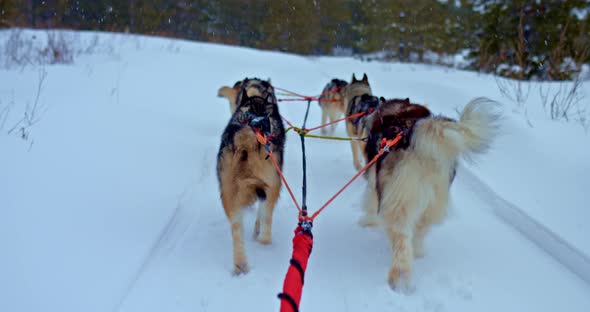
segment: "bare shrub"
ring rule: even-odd
[[[517,104],[517,107],[522,109],[529,96],[531,87],[530,83],[519,80],[505,78],[494,76],[497,86],[500,92],[504,97],[513,102]]]
[[[13,29],[10,34],[3,47],[4,65],[6,68],[10,68],[18,66],[25,66],[29,64],[33,64],[33,62],[36,58],[35,51],[33,44],[35,38],[25,37],[21,29]]]
[[[573,58],[566,63],[561,63],[557,65],[570,67],[569,72],[576,72],[573,80],[565,82],[561,81],[557,83],[545,84],[540,84],[539,91],[544,109],[549,112],[551,119],[556,120],[574,121],[579,122],[586,130],[588,126],[588,107],[583,102],[584,96],[581,91],[584,79],[583,74],[583,62],[587,59],[589,52],[589,47],[585,42],[577,41],[574,47]],[[559,46],[554,53],[556,54],[562,47]]]
[[[547,84],[540,84],[539,91],[544,109],[549,112],[551,119],[556,120],[576,121],[581,123],[586,129],[587,125],[588,108],[584,106],[582,101],[584,98],[581,89],[583,82],[578,75],[574,81],[568,82],[562,82]]]
[[[68,64],[73,63],[74,57],[74,43],[70,40],[67,39],[63,32],[47,32],[47,43],[46,47],[41,50],[41,54],[43,58],[45,58],[44,62],[51,64]]]
[[[30,128],[39,122],[43,114],[47,111],[48,107],[47,105],[40,104],[39,100],[42,92],[43,86],[47,76],[47,72],[44,67],[39,70],[39,76],[37,85],[37,89],[34,102],[32,103],[27,103],[24,113],[22,118],[17,121],[10,129],[6,134],[10,135],[16,131],[23,140],[29,140]]]
[[[38,31],[32,32],[23,31],[22,29],[15,28],[10,30],[8,38],[4,43],[0,55],[0,64],[7,68],[24,67],[30,65],[71,64],[78,56],[86,54],[93,54],[97,52],[113,53],[113,47],[107,45],[101,46],[98,35],[94,35],[89,42],[83,42],[78,35],[67,31],[46,31],[43,37],[43,33]],[[99,51],[99,47],[104,49]]]
[[[4,106],[2,106],[2,101],[0,101],[0,129],[1,131],[4,127],[7,121],[8,116],[12,105],[10,104],[8,104]],[[12,104],[14,103],[13,101]]]
[[[502,95],[511,101],[516,103],[518,108],[522,109],[530,93],[530,83],[523,83],[526,69],[525,58],[526,42],[524,34],[524,29],[523,25],[525,16],[523,7],[519,12],[518,37],[512,43],[516,58],[517,66],[508,67],[508,68],[500,66],[495,70],[498,71],[515,79],[503,79],[495,76],[495,80],[499,90]]]

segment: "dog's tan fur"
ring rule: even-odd
[[[254,236],[261,244],[270,244],[272,240],[271,235],[273,210],[279,196],[281,186],[281,182],[276,170],[270,161],[265,159],[267,154],[252,134],[252,129],[245,128],[236,133],[234,139],[237,149],[231,152],[231,147],[226,147],[220,160],[223,170],[220,175],[221,187],[221,197],[224,210],[231,224],[231,228],[233,244],[235,273],[245,273],[249,270],[242,237],[243,230],[242,221],[242,208],[247,207],[255,203],[257,199],[256,190],[257,188],[266,190],[266,198],[265,205],[260,205],[254,229]],[[241,158],[244,152],[248,154],[247,165]],[[276,155],[279,159],[280,160],[281,155]]]
[[[237,96],[242,84],[242,81],[239,81],[235,83],[233,87],[225,86],[220,87],[218,91],[218,97],[224,97],[228,100],[229,104],[230,113],[232,113],[236,110],[237,106],[236,101]]]
[[[424,237],[432,225],[441,222],[446,214],[450,185],[454,168],[459,157],[477,153],[484,153],[494,138],[497,127],[498,116],[492,112],[493,102],[484,98],[478,98],[468,103],[461,114],[459,122],[440,116],[432,116],[428,113],[424,114],[425,107],[420,105],[398,103],[375,113],[368,123],[368,131],[371,136],[380,136],[384,128],[378,125],[378,120],[387,115],[394,116],[389,122],[397,124],[392,128],[401,127],[408,120],[414,122],[407,148],[397,148],[385,156],[379,164],[371,167],[367,172],[368,182],[364,203],[365,215],[361,220],[361,224],[366,226],[380,224],[384,227],[392,245],[393,255],[388,277],[388,282],[393,289],[407,292],[412,290],[411,281],[412,258],[424,256],[423,243]],[[373,148],[373,153],[379,147],[367,145],[367,151]]]
[[[354,74],[353,74],[351,82],[347,87],[345,91],[344,102],[347,106],[346,112],[347,116],[354,110],[355,103],[352,99],[357,96],[362,96],[363,94],[372,95],[372,91],[366,73],[361,80],[357,80]],[[351,147],[353,159],[353,164],[356,170],[360,170],[362,166],[360,159],[359,159],[363,153],[361,149],[361,145],[358,140],[351,140]],[[355,125],[352,120],[346,120],[346,128],[348,136],[354,138],[358,138],[360,133],[359,129]]]

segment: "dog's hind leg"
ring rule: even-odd
[[[354,141],[351,141],[353,157],[353,160],[354,166],[356,170],[360,170],[362,169],[362,165],[359,158],[360,158],[358,154],[361,152],[360,149],[359,143],[360,142],[352,140]]]
[[[360,164],[358,153],[363,151],[360,151],[360,147],[358,141],[355,140],[351,140],[350,143],[351,143],[351,147],[353,159],[353,163],[356,170],[358,170],[362,169],[361,162]],[[354,126],[351,123],[347,121],[346,124],[347,133],[349,137],[353,137],[357,135],[355,132]]]
[[[393,253],[393,257],[388,277],[388,282],[391,288],[397,291],[408,293],[412,291],[414,287],[410,284],[411,276],[411,270],[413,255],[412,236],[412,232],[395,226],[388,226],[386,230],[392,246]]]
[[[329,116],[328,109],[326,106],[329,104],[325,103],[320,103],[320,105],[322,112],[321,123],[322,125],[327,123],[328,117]],[[327,131],[326,127],[322,127],[324,128],[321,128],[321,132],[323,135],[327,134]]]
[[[244,246],[243,233],[242,207],[248,205],[242,205],[240,193],[236,194],[232,194],[222,193],[222,201],[226,214],[231,226],[231,230],[233,246],[234,275],[244,274],[248,272],[249,268]]]
[[[254,235],[256,240],[263,244],[271,244],[272,240],[272,222],[274,209],[279,197],[281,186],[281,181],[279,176],[274,167],[270,166],[265,166],[265,171],[262,177],[264,184],[264,188],[261,187],[256,191],[258,198],[261,202],[258,211],[255,227]],[[278,158],[283,156],[277,155]]]
[[[245,253],[243,237],[243,224],[242,215],[241,211],[238,211],[228,216],[231,224],[231,228],[233,244],[234,271],[234,274],[238,275],[249,271],[249,267],[247,259]]]
[[[413,247],[412,242],[415,227],[419,217],[424,210],[419,208],[426,202],[419,202],[412,199],[402,198],[406,195],[394,194],[386,195],[381,203],[381,215],[383,219],[386,232],[390,240],[393,255],[388,277],[388,282],[391,288],[399,292],[406,293],[410,293],[415,289],[411,283],[411,275],[413,256]],[[404,192],[403,188],[400,192]]]
[[[329,116],[330,122],[334,122],[333,121],[338,119],[340,113],[337,111],[335,107],[331,107],[333,108],[329,111]],[[330,126],[330,134],[333,135],[337,126],[337,124],[335,123]],[[334,103],[331,105],[335,106]]]
[[[425,255],[424,248],[424,240],[425,236],[430,228],[432,224],[432,220],[425,214],[424,214],[416,226],[412,242],[413,246],[413,254],[415,258],[421,258]]]
[[[368,177],[368,181],[364,197],[364,204],[363,206],[364,214],[359,221],[359,225],[366,227],[374,226],[378,225],[378,196],[377,194],[375,174],[376,171],[374,167],[371,167],[367,172]]]
[[[272,244],[272,224],[274,209],[279,197],[280,189],[280,184],[276,184],[275,186],[272,186],[266,189],[266,199],[260,204],[257,216],[255,231],[256,238],[260,243],[265,244]]]
[[[433,224],[440,223],[446,214],[448,202],[448,192],[445,190],[446,184],[441,184],[436,195],[437,195],[424,212],[416,225],[412,243],[413,243],[414,257],[419,258],[424,257],[424,238]]]

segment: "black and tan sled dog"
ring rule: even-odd
[[[222,204],[231,226],[233,245],[234,274],[248,273],[249,267],[244,248],[242,214],[243,209],[252,205],[258,200],[260,203],[254,228],[254,238],[263,244],[271,244],[271,235],[273,211],[278,198],[282,184],[279,176],[272,162],[268,157],[267,148],[271,150],[280,168],[282,168],[285,139],[285,131],[273,89],[267,81],[257,80],[261,96],[257,95],[250,96],[244,87],[238,97],[240,101],[223,133],[217,160],[217,174],[220,188]],[[255,135],[255,128],[271,139],[267,147],[259,143]]]
[[[321,120],[322,124],[326,124],[328,120],[331,122],[339,118],[346,113],[346,104],[344,101],[344,96],[348,82],[334,78],[325,86],[319,98],[318,103],[322,111],[322,115]],[[337,124],[332,124],[330,127],[330,135],[333,135]],[[327,127],[321,129],[322,134],[326,134],[328,132]]]
[[[357,80],[354,74],[353,74],[351,83],[347,87],[345,93],[344,100],[347,106],[346,111],[346,117],[359,113],[368,113],[373,110],[379,105],[381,100],[373,95],[366,73],[361,80]],[[367,115],[363,115],[363,116],[346,120],[346,128],[348,136],[352,138],[360,138],[361,132]],[[356,170],[360,170],[363,166],[360,158],[363,153],[363,145],[362,141],[356,140],[351,140],[351,146],[354,166]]]

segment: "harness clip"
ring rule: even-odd
[[[299,217],[299,225],[305,234],[306,233],[311,234],[311,230],[313,226],[313,220],[308,216],[306,207],[303,208],[305,209],[301,211]]]

